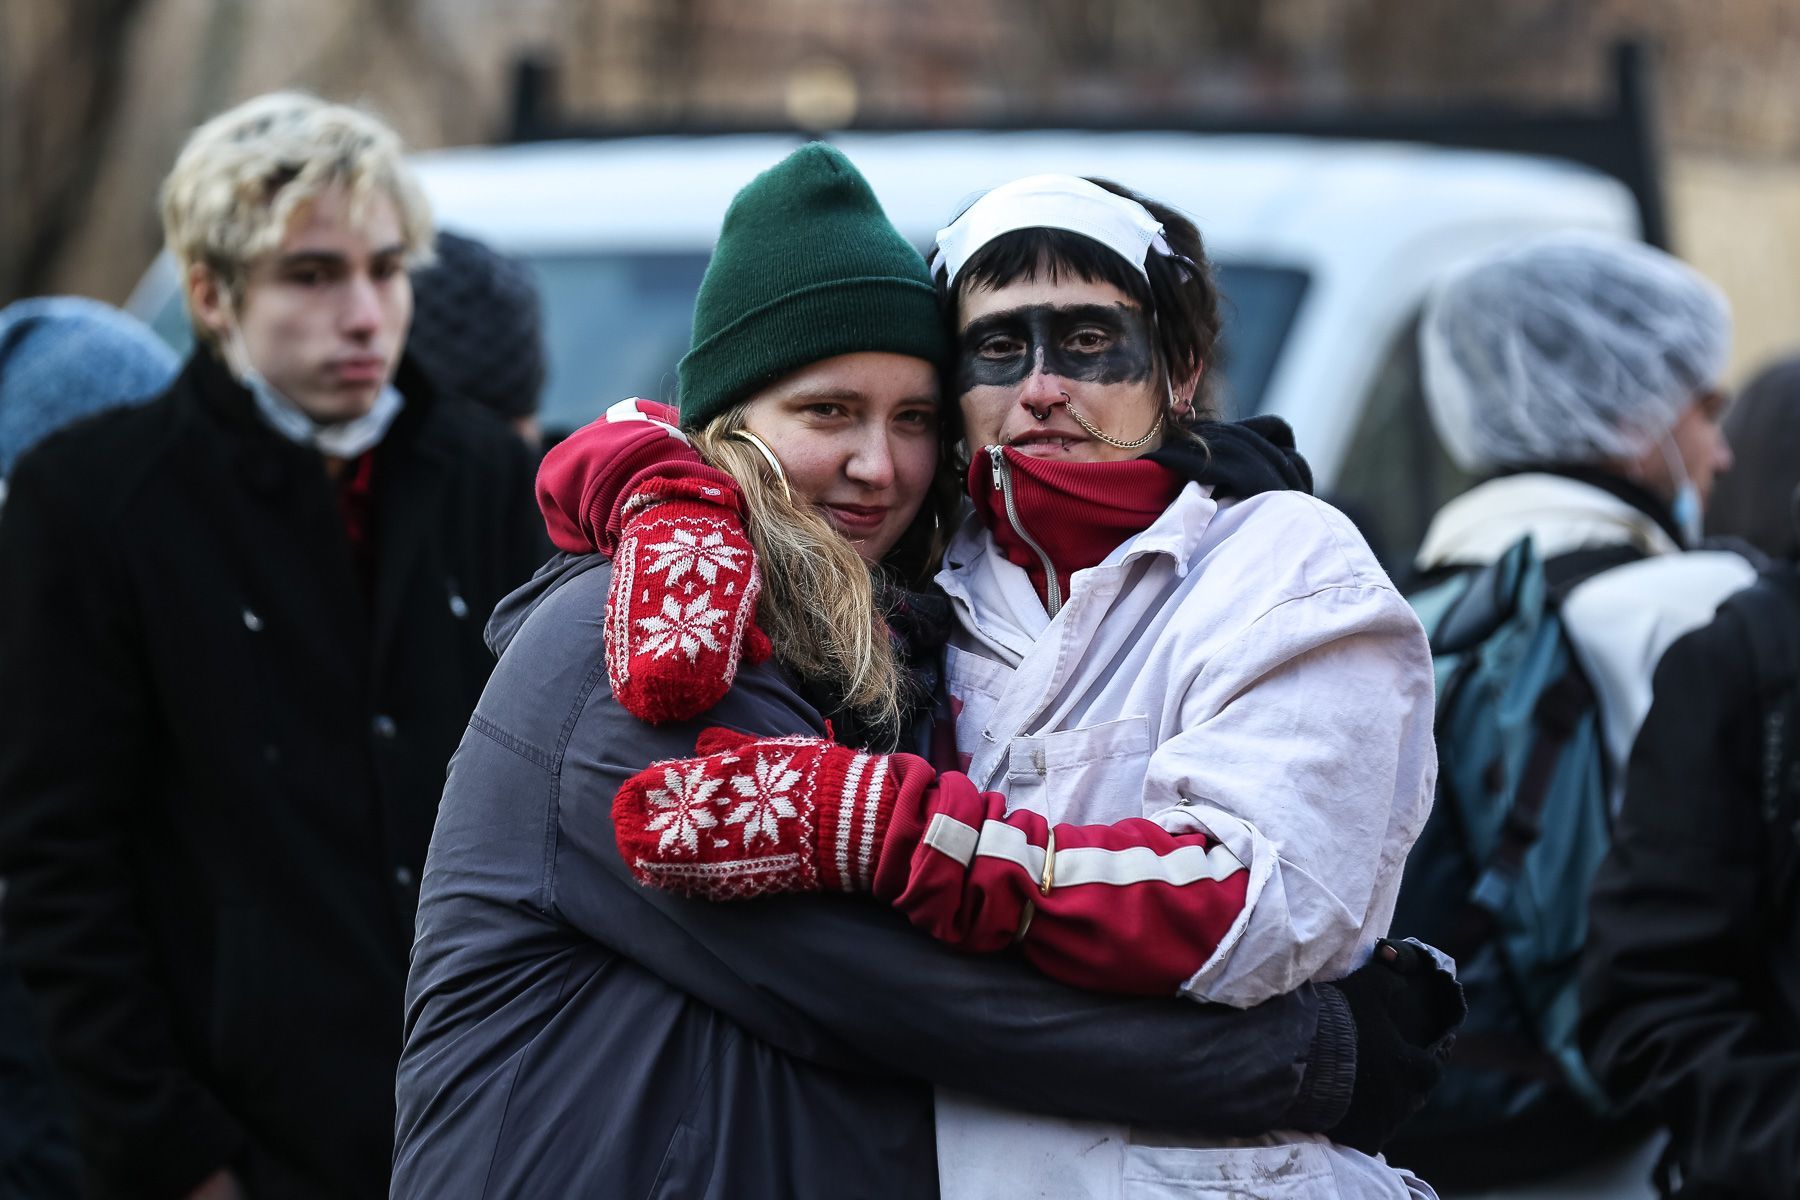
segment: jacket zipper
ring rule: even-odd
[[[1013,530],[1039,558],[1045,572],[1046,607],[1051,618],[1056,616],[1062,604],[1058,579],[1051,558],[1023,527],[1017,512],[1009,467],[1003,457],[1003,447],[991,444],[986,449],[991,461],[995,489],[1001,491],[1006,514]]]

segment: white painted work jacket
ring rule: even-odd
[[[1435,780],[1432,671],[1423,629],[1350,522],[1327,504],[1292,490],[1215,504],[1206,485],[1191,482],[1151,526],[1117,547],[1099,566],[1073,573],[1069,598],[1052,618],[1024,570],[1008,561],[974,517],[957,533],[939,578],[959,617],[945,665],[959,742],[972,780],[1055,822],[1102,823],[1143,816],[1181,833],[1204,827],[1248,867],[1247,905],[1213,955],[1183,989],[1193,999],[1248,1007],[1309,980],[1342,977],[1364,961],[1387,930],[1407,853],[1428,816]],[[941,1184],[945,1200],[1000,1196],[1121,1200],[1249,1194],[1281,1200],[1432,1195],[1411,1175],[1316,1135],[1280,1132],[1246,1139],[1196,1141],[1138,1129],[1004,1111],[962,1094],[939,1094],[937,1113]]]

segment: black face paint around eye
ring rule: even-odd
[[[1015,386],[1040,367],[1046,374],[1097,384],[1140,382],[1150,378],[1155,363],[1149,319],[1136,306],[1087,304],[1066,306],[1034,305],[980,316],[960,334],[954,383],[959,393],[981,386]],[[1079,335],[1085,329],[1102,335],[1103,347],[1084,352]],[[984,354],[983,348],[999,341],[1007,349],[1002,355]]]

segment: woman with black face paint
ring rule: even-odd
[[[1273,445],[1234,427],[1199,421],[1219,305],[1197,230],[1177,214],[1111,185],[1047,175],[991,191],[940,234],[935,273],[952,326],[969,510],[937,577],[955,616],[943,662],[956,745],[930,765],[908,755],[863,756],[815,739],[702,738],[699,757],[658,765],[624,786],[613,813],[621,851],[641,881],[715,899],[824,888],[871,892],[936,937],[973,951],[1018,947],[1039,970],[1094,989],[1172,994],[1246,1009],[1311,981],[1343,978],[1381,948],[1407,852],[1427,816],[1434,784],[1431,663],[1420,626],[1349,521],[1282,475],[1292,462]],[[1319,1134],[1276,1132],[1229,1139],[1175,1138],[1136,1127],[1032,1115],[943,1089],[935,1105],[942,1195],[1212,1196],[1235,1188],[1280,1197],[1431,1195],[1415,1177]],[[754,837],[669,838],[670,814],[714,793],[797,818]],[[1454,1026],[1460,1005],[1447,978],[1430,1002],[1439,1034]],[[845,847],[875,847],[872,872],[844,872]]]

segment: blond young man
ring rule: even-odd
[[[435,391],[402,354],[412,307],[408,270],[432,244],[431,216],[392,131],[365,113],[287,92],[254,99],[197,129],[163,187],[164,234],[179,267],[197,344],[177,381],[157,400],[54,438],[18,464],[0,534],[0,877],[0,920],[72,1098],[91,1196],[385,1196],[393,1121],[393,1078],[416,891],[445,768],[492,664],[480,634],[487,611],[543,558],[527,452],[497,419]]]

